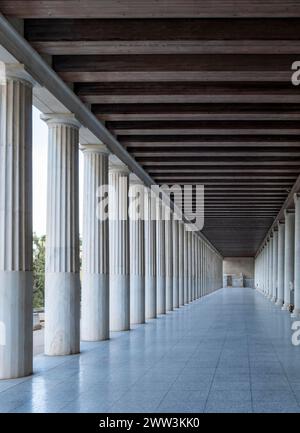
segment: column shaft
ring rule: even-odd
[[[175,217],[175,215],[173,215],[172,228],[172,232],[173,264],[173,308],[179,308],[179,222]]]
[[[300,317],[300,197],[299,193],[294,195],[295,209],[295,241],[294,264],[294,309],[292,317],[296,318]]]
[[[289,310],[290,306],[293,301],[291,292],[293,288],[294,280],[294,269],[295,237],[295,213],[292,209],[288,211],[285,211],[285,246],[284,269],[285,274],[284,279],[284,304],[282,308],[284,310]]]
[[[0,379],[16,378],[31,374],[32,370],[32,245],[32,98],[31,83],[12,77],[7,77],[5,73],[0,82]]]
[[[45,354],[50,355],[65,355],[78,353],[80,348],[80,297],[79,258],[79,230],[78,181],[79,124],[69,116],[57,115],[44,116],[49,128],[48,165],[48,175],[46,249],[45,300]]]
[[[157,304],[156,289],[156,216],[156,199],[151,195],[151,190],[147,190],[145,194],[145,264],[145,311],[146,319],[151,319],[156,317],[157,313],[156,302]]]
[[[130,322],[133,324],[140,324],[145,322],[145,278],[144,265],[145,263],[144,256],[144,187],[141,183],[130,183],[130,230],[129,228],[130,235]]]
[[[109,226],[110,251],[109,252],[110,274],[110,329],[113,331],[124,331],[130,329],[130,295],[129,272],[129,232],[128,209],[128,192],[129,182],[128,178],[129,172],[125,166],[121,165],[116,165],[109,168],[109,182],[111,189],[109,200],[110,215]]]
[[[83,207],[83,228],[82,251],[82,285],[81,308],[81,340],[94,341],[104,340],[109,338],[109,258],[108,217],[98,210],[99,188],[103,188],[108,185],[108,153],[106,148],[102,145],[87,145],[82,148],[84,157],[84,184]]]
[[[166,289],[165,280],[166,276],[165,261],[165,225],[164,216],[163,205],[160,199],[157,199],[156,204],[156,237],[157,259],[156,263],[157,277],[156,281],[157,289],[157,314],[166,314]]]
[[[178,227],[178,264],[179,296],[179,306],[185,305],[184,304],[184,224],[180,221],[179,220]]]
[[[273,234],[273,285],[272,302],[276,302],[277,297],[278,277],[278,231],[274,229]]]
[[[170,210],[166,209],[165,230],[165,251],[166,273],[166,277],[165,281],[166,287],[166,311],[173,311],[173,257],[172,224],[173,226],[172,218],[173,220]]]

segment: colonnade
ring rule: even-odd
[[[222,258],[204,238],[192,230],[158,197],[153,204],[150,190],[143,188],[142,219],[128,218],[129,189],[130,181],[137,190],[142,184],[122,162],[109,164],[109,152],[105,145],[92,143],[81,146],[84,157],[84,193],[83,216],[82,265],[80,270],[79,208],[78,199],[79,182],[78,165],[80,124],[73,114],[46,114],[42,116],[49,130],[46,247],[45,294],[45,354],[52,356],[74,354],[80,352],[80,340],[99,341],[108,339],[110,331],[129,331],[131,324],[139,324],[183,306],[222,287]],[[0,379],[15,378],[31,374],[33,369],[32,352],[32,81],[18,68],[4,67],[0,85],[0,259]],[[109,219],[101,218],[99,207],[99,187],[106,185],[113,187],[114,195],[108,197]]]
[[[255,287],[263,293],[268,298],[283,310],[291,312],[292,317],[300,318],[300,194],[294,193],[294,207],[285,210],[283,220],[278,222],[260,249],[255,261]]]

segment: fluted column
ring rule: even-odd
[[[172,253],[173,259],[173,308],[179,308],[179,222],[175,217],[175,215],[173,215],[172,224],[172,243],[173,255]]]
[[[172,234],[173,216],[169,209],[165,208],[166,215],[165,222],[165,253],[166,273],[166,277],[165,281],[166,287],[166,311],[173,311],[173,247]]]
[[[277,282],[278,286],[277,297],[276,305],[282,307],[283,303],[284,293],[284,255],[285,233],[285,227],[284,222],[279,222],[278,225],[278,275]]]
[[[108,149],[102,144],[89,144],[81,147],[84,157],[83,215],[82,263],[82,284],[81,307],[81,339],[85,341],[97,341],[104,340],[109,338],[109,249],[108,226],[108,219],[99,207],[99,197],[103,200],[105,192],[104,189],[108,184]],[[103,189],[102,194],[100,190],[101,186]]]
[[[270,236],[269,246],[270,250],[269,261],[269,294],[268,298],[271,300],[272,299],[273,291],[273,235]]]
[[[80,308],[79,243],[78,170],[79,136],[79,124],[72,115],[52,114],[41,117],[46,121],[49,129],[48,164],[47,220],[46,241],[45,303],[45,354],[50,355],[65,355],[78,353],[80,349]]]
[[[189,262],[188,243],[188,239],[189,233],[185,224],[184,226],[184,275],[184,304],[187,304],[189,301]]]
[[[192,260],[192,232],[190,231],[188,231],[188,302],[192,302],[193,298],[192,297],[192,271],[193,267]]]
[[[178,224],[178,281],[179,289],[178,287],[179,293],[179,306],[183,306],[184,304],[184,225],[182,221],[179,221]]]
[[[32,86],[30,82],[19,74],[19,70],[0,64],[0,379],[16,378],[32,374],[32,228]]]
[[[273,283],[272,302],[276,302],[277,297],[278,277],[278,234],[277,227],[273,232]]]
[[[130,175],[130,207],[130,226],[129,230],[130,236],[130,316],[130,323],[135,324],[140,324],[145,322],[145,262],[144,235],[144,186],[140,180],[134,175]]]
[[[110,211],[109,228],[109,247],[110,289],[110,327],[111,331],[124,331],[130,329],[130,303],[129,264],[129,230],[128,207],[129,170],[123,163],[118,163],[109,165],[109,184],[111,189],[109,197],[109,207]]]
[[[294,310],[292,316],[294,318],[300,318],[300,194],[294,194],[295,212],[295,241],[294,264]]]
[[[146,319],[151,319],[156,318],[157,310],[156,302],[157,304],[156,287],[156,199],[152,195],[151,190],[148,189],[145,193],[145,223],[144,221],[145,229],[145,313]]]
[[[157,276],[156,280],[157,298],[157,314],[166,314],[166,288],[165,281],[166,277],[165,258],[165,229],[164,212],[163,205],[160,199],[157,197],[156,204],[156,247],[157,255],[156,268]]]
[[[292,302],[292,290],[294,286],[294,265],[295,241],[295,211],[291,209],[285,211],[285,246],[284,269],[285,274],[284,281],[284,303],[282,309],[288,311]]]

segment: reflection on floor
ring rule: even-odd
[[[168,412],[300,412],[300,370],[299,366],[300,346],[293,346],[291,342],[291,320],[288,314],[272,304],[253,289],[221,289],[209,296],[150,322],[143,326],[137,326],[130,332],[114,333],[110,341],[98,343],[83,343],[81,355],[66,357],[47,357],[40,355],[35,358],[35,374],[29,378],[5,381],[0,381],[0,412]]]

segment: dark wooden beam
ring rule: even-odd
[[[300,6],[298,0],[273,0],[266,2],[258,1],[244,0],[237,2],[224,2],[224,0],[193,0],[186,1],[178,0],[163,0],[158,2],[157,0],[88,0],[78,3],[78,0],[70,0],[66,1],[60,0],[51,1],[41,0],[0,0],[0,9],[3,14],[23,18],[47,18],[51,17],[68,18],[159,18],[220,17],[232,18],[241,17],[300,17]]]

